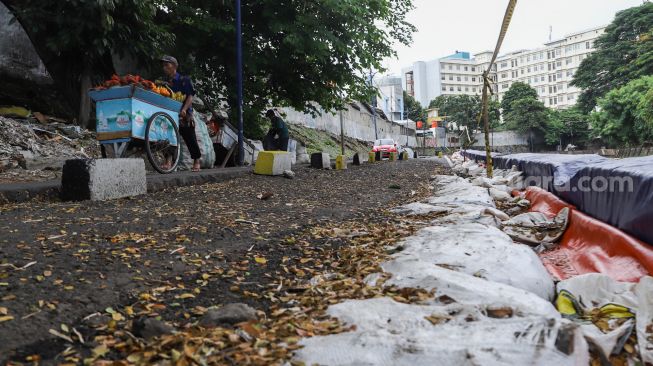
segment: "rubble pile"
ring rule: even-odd
[[[0,116],[0,182],[7,182],[41,180],[53,179],[57,177],[57,171],[60,171],[64,161],[73,158],[90,158],[99,156],[99,150],[94,133],[76,126],[68,125],[59,120],[49,119],[39,115],[40,119],[32,118],[10,118]]]

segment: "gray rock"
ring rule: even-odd
[[[256,310],[247,305],[242,303],[231,303],[233,304],[228,304],[220,308],[209,309],[207,313],[201,318],[199,323],[202,327],[209,328],[217,327],[223,325],[232,325],[251,320],[257,320]]]
[[[140,318],[134,322],[132,329],[133,334],[144,339],[148,339],[168,334],[172,334],[174,332],[174,328],[166,323],[162,321],[152,318]]]
[[[285,170],[283,173],[283,176],[289,179],[293,179],[295,177],[295,173],[293,171],[289,170]]]

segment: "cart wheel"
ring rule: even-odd
[[[178,128],[171,116],[163,112],[157,112],[149,118],[145,131],[145,145],[148,160],[154,169],[160,173],[165,174],[174,171],[178,163],[180,155],[180,136]]]

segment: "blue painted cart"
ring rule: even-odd
[[[148,159],[153,168],[163,174],[174,171],[179,160],[180,153],[179,114],[182,104],[177,101],[132,85],[128,86],[115,87],[104,90],[89,90],[89,96],[96,104],[97,130],[97,139],[101,144],[103,156],[117,158],[126,157],[129,151],[144,149]]]

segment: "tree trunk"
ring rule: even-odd
[[[80,92],[79,113],[77,121],[77,124],[85,128],[90,128],[89,124],[92,107],[92,102],[88,95],[88,91],[92,86],[92,76],[90,68],[87,64],[82,72],[81,79]]]

